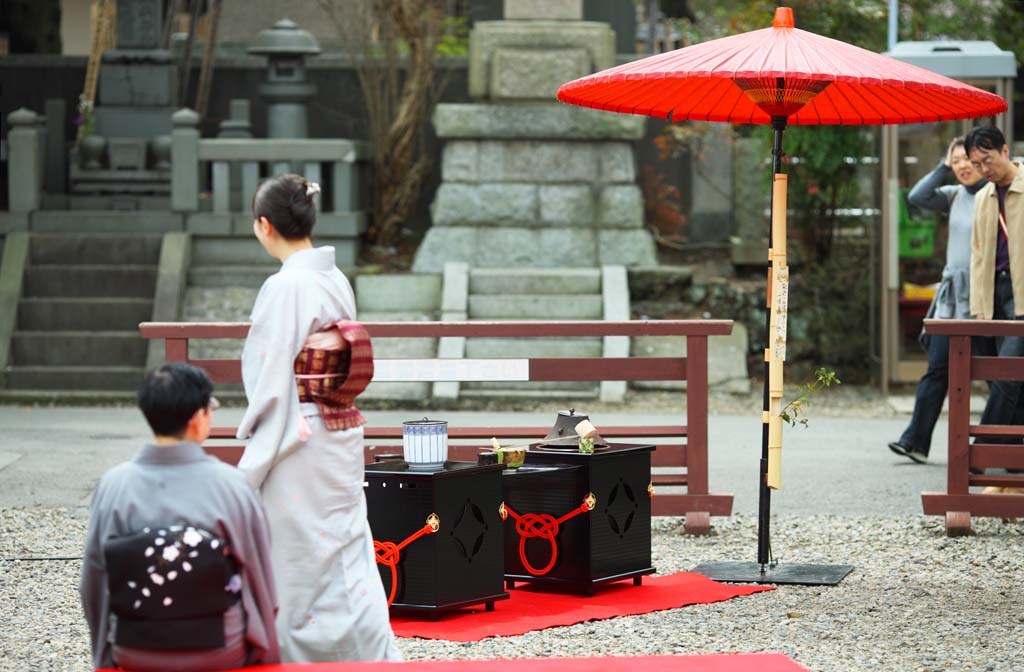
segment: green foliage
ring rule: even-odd
[[[806,415],[806,408],[810,405],[813,398],[819,391],[825,388],[841,384],[834,370],[819,367],[814,374],[816,379],[806,384],[796,386],[799,396],[784,407],[780,413],[780,417],[791,426],[801,425],[807,427],[810,419]]]
[[[1024,8],[1019,0],[900,0],[899,40],[983,40],[994,39],[1002,48],[1014,50],[1019,56],[1024,53],[1017,49],[1024,39],[1021,22]],[[796,27],[878,52],[887,49],[888,0],[791,0],[783,4],[793,9]],[[690,0],[689,5],[697,18],[696,29],[702,40],[768,27],[778,3],[772,0]]]
[[[92,102],[81,97],[78,106],[79,115],[75,118],[75,124],[81,127],[79,138],[88,137],[94,133],[94,110]]]
[[[998,9],[994,12],[993,27],[990,38],[1002,48],[1011,51],[1016,55],[1018,68],[1024,67],[1024,1],[1008,1],[1000,3]]]
[[[466,57],[468,53],[469,33],[469,26],[467,17],[461,16],[457,17],[447,16],[442,19],[442,27],[443,34],[436,48],[436,55],[440,57]]]
[[[799,242],[806,262],[822,263],[830,258],[837,233],[842,224],[841,209],[862,206],[857,178],[859,161],[871,149],[871,135],[862,128],[853,126],[790,126],[784,133],[783,145],[787,163],[785,170],[788,174],[787,206],[791,214],[788,221],[788,234]],[[764,154],[771,155],[772,132],[770,128],[763,126]],[[771,177],[768,171],[763,171],[766,192],[770,187]]]
[[[873,289],[869,263],[869,246],[865,241],[844,241],[831,258],[821,263],[808,265],[793,272],[790,287],[789,326],[788,363],[795,365],[827,362],[842,369],[859,384],[869,382],[873,316],[872,303]]]

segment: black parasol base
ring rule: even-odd
[[[694,567],[691,571],[720,582],[818,586],[819,585],[836,586],[855,568],[851,565],[779,564],[773,566],[752,562],[708,562]]]

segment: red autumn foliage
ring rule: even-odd
[[[648,164],[641,169],[640,184],[644,198],[645,212],[645,223],[659,241],[681,241],[685,239],[686,216],[681,212],[680,193],[676,187],[666,182],[665,176]]]

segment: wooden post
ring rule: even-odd
[[[970,398],[971,376],[970,372],[971,340],[969,336],[951,336],[949,343],[949,391],[948,490],[949,494],[967,494],[969,483],[969,450]]]
[[[196,110],[201,120],[206,117],[216,54],[216,42],[217,32],[221,11],[221,0],[210,0],[208,30],[197,90]]]
[[[179,104],[183,105],[187,105],[187,95],[190,83],[192,50],[198,21],[200,17],[200,11],[202,3],[197,0],[192,0],[192,5],[186,42],[181,58],[181,62],[179,68]]]
[[[166,13],[162,32],[161,43],[161,48],[165,50],[170,49],[174,24],[178,14],[181,10],[181,5],[184,0],[168,0]]]
[[[687,336],[686,371],[687,386],[686,391],[687,436],[686,449],[687,495],[708,495],[708,427],[707,423],[708,405],[708,336],[701,336]],[[710,512],[692,511],[686,513],[686,531],[691,534],[704,535],[710,532]]]
[[[188,338],[178,339],[168,338],[165,342],[165,356],[167,362],[188,362],[189,341]]]

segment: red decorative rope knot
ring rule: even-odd
[[[655,489],[653,485],[653,482],[650,482],[647,488],[647,491],[650,499],[653,499],[655,496]]]
[[[596,498],[591,492],[584,497],[582,504],[564,515],[558,518],[548,514],[519,514],[503,502],[499,508],[499,513],[504,521],[509,515],[516,521],[516,533],[520,536],[519,551],[520,559],[525,569],[530,573],[536,576],[546,575],[554,566],[557,560],[557,544],[555,539],[560,531],[560,525],[578,515],[592,511],[596,505]],[[551,556],[549,562],[543,568],[537,569],[530,564],[526,555],[526,541],[530,538],[538,538],[547,539],[551,546]]]
[[[400,560],[400,551],[421,537],[428,534],[436,533],[440,527],[440,520],[436,514],[432,513],[427,517],[425,525],[398,544],[388,541],[373,541],[376,562],[389,567],[391,574],[391,587],[387,603],[390,608],[397,592],[397,565]]]

